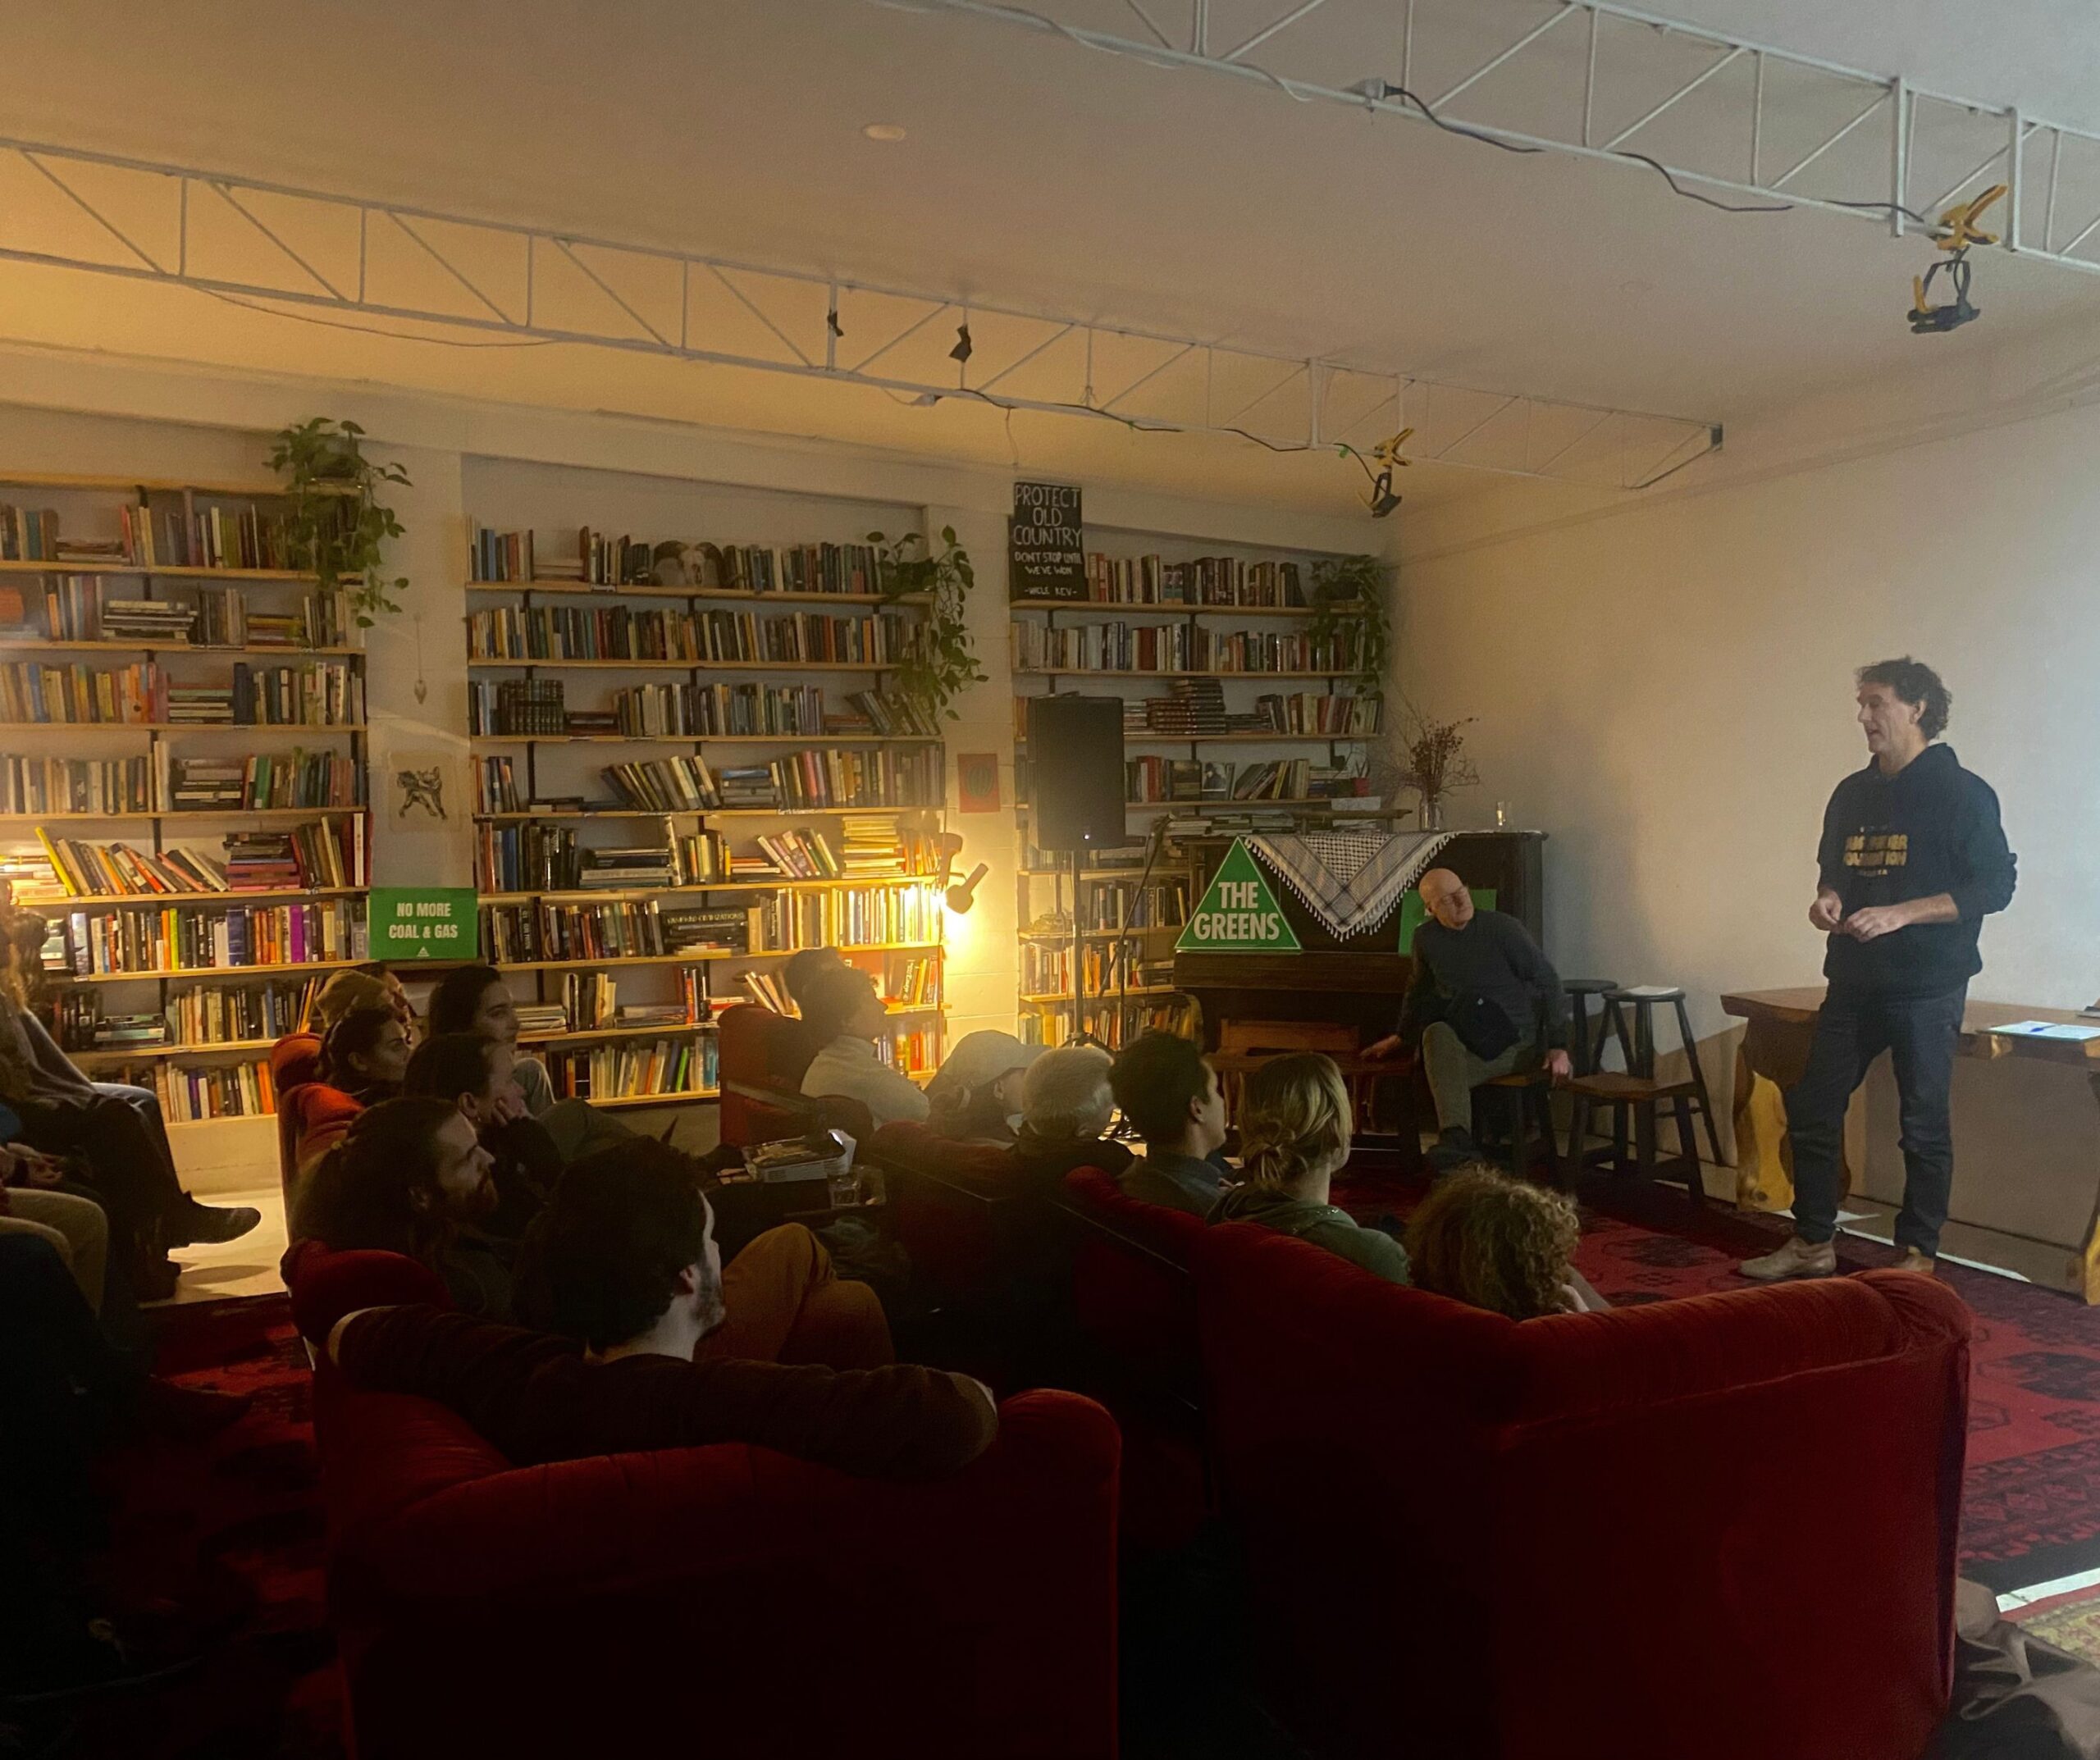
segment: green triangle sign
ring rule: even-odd
[[[1293,952],[1303,951],[1269,884],[1242,839],[1235,839],[1217,869],[1210,885],[1176,944],[1176,952]]]

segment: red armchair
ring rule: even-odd
[[[1883,1273],[1518,1323],[1377,1279],[1305,1242],[1238,1223],[1208,1229],[1194,1250],[1211,1421],[1227,1512],[1245,1540],[1257,1630],[1271,1633],[1285,1714],[1327,1756],[1430,1755],[1452,1760],[1915,1760],[1949,1702],[1953,1575],[1968,1384],[1968,1313],[1952,1291],[1920,1276]]]
[[[357,1392],[323,1361],[317,1370],[316,1418],[329,1529],[327,1568],[354,1751],[371,1760],[446,1760],[482,1753],[520,1760],[683,1749],[830,1760],[840,1753],[898,1760],[1100,1760],[1116,1751],[1114,1507],[1119,1439],[1106,1412],[1071,1393],[1034,1393],[1002,1404],[1001,1438],[987,1456],[951,1479],[908,1484],[856,1479],[753,1447],[724,1445],[514,1468],[450,1410],[413,1398]],[[416,1293],[386,1255],[336,1255],[304,1242],[286,1256],[295,1315],[317,1342],[342,1311]]]
[[[815,1054],[801,1023],[756,1004],[744,1003],[727,1009],[719,1020],[721,1142],[739,1148],[797,1135],[811,1128],[815,1115],[800,1092],[801,1081]]]

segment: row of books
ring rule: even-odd
[[[364,702],[362,674],[344,660],[309,661],[301,665],[256,668],[237,662],[226,685],[204,685],[176,678],[158,663],[140,663],[118,669],[21,661],[0,665],[0,719],[17,723],[253,725],[315,727],[363,724]]]
[[[887,1005],[893,1010],[928,1010],[939,1009],[942,1001],[942,961],[937,955],[889,954],[875,956],[879,987]],[[738,973],[737,984],[746,996],[778,1014],[793,1017],[798,1013],[787,992],[780,971],[776,968],[752,968]]]
[[[163,1011],[148,1014],[105,1015],[102,992],[94,988],[61,992],[55,999],[54,1031],[62,1046],[69,1050],[107,1050],[133,1046],[180,1046],[206,1048],[216,1045],[277,1039],[299,1028],[324,978],[203,985],[175,992]]]
[[[1326,766],[1315,766],[1303,759],[1235,764],[1146,756],[1125,760],[1126,800],[1132,803],[1284,800],[1338,798],[1361,793],[1358,778],[1340,776]]]
[[[518,662],[591,659],[673,661],[696,665],[714,662],[895,663],[916,650],[920,625],[902,614],[888,612],[856,617],[801,612],[764,616],[742,610],[631,610],[624,606],[591,609],[499,607],[472,613],[467,621],[469,659]]]
[[[1200,1011],[1194,1000],[1185,996],[1134,999],[1124,1004],[1089,997],[1084,1010],[1087,1028],[1097,1040],[1112,1050],[1119,1049],[1145,1031],[1160,1031],[1195,1040],[1201,1037]],[[1075,1034],[1071,1009],[1024,1010],[1018,1033],[1024,1042],[1055,1046],[1069,1042]]]
[[[0,591],[0,639],[132,641],[158,646],[309,648],[343,645],[351,623],[340,592],[310,592],[301,599],[297,611],[266,611],[251,608],[241,586],[208,585],[173,588],[162,598],[142,598],[99,576],[55,574],[44,579],[41,600],[25,604],[22,594],[11,588]]]
[[[1290,561],[1248,562],[1233,557],[1209,557],[1171,564],[1156,554],[1124,558],[1089,552],[1085,561],[1089,600],[1096,603],[1275,607],[1299,607],[1306,604],[1299,565]]]
[[[570,731],[562,679],[533,678],[495,681],[470,679],[468,685],[469,732],[473,735],[528,735],[560,736]]]
[[[945,923],[940,892],[929,886],[856,887],[777,894],[755,905],[751,944],[753,951],[786,951],[824,946],[846,947],[900,943],[934,943],[940,941]]]
[[[1143,886],[1098,886],[1082,889],[1079,914],[1082,929],[1095,932],[1166,926],[1179,927],[1185,921],[1190,908],[1190,885],[1186,874],[1152,878]]]
[[[929,1075],[938,1069],[943,1054],[942,1028],[936,1023],[899,1028],[877,1042],[876,1050],[880,1061],[900,1072],[915,1077]]]
[[[347,960],[366,957],[362,900],[327,900],[303,905],[164,907],[71,913],[62,921],[63,969],[75,976],[126,973],[138,974]]]
[[[794,753],[766,764],[714,768],[699,755],[685,755],[606,766],[601,772],[623,806],[672,813],[853,806],[936,807],[943,799],[946,766],[941,754],[933,748],[905,752],[887,748],[833,748]]]
[[[1137,625],[1116,622],[1057,627],[1017,618],[1010,627],[1011,663],[1017,671],[1208,672],[1250,674],[1303,672],[1349,673],[1357,669],[1358,635],[1353,629],[1316,643],[1305,632],[1262,631],[1220,631],[1183,624]]]
[[[266,1058],[258,1057],[237,1062],[183,1067],[160,1059],[144,1066],[128,1065],[107,1074],[114,1078],[149,1088],[157,1097],[163,1117],[170,1123],[272,1115],[277,1108],[276,1093]]]
[[[715,1034],[703,1032],[650,1041],[621,1041],[552,1052],[546,1059],[550,1084],[557,1097],[573,1097],[602,1102],[610,1099],[711,1094],[719,1090],[719,1042]]]
[[[821,592],[865,595],[879,590],[878,555],[872,545],[827,543],[783,547],[742,546],[613,537],[581,527],[574,556],[547,557],[540,554],[533,531],[499,531],[476,524],[470,533],[469,579],[482,582],[579,581],[596,585],[638,584],[688,586],[702,590]]]
[[[162,746],[156,759],[163,767],[159,798],[167,810],[272,810],[290,809],[340,809],[362,808],[365,804],[365,767],[344,754],[328,751],[258,754],[243,758],[169,756]],[[363,814],[353,814],[353,834],[361,842],[365,835]],[[360,853],[357,864],[362,872],[365,862]]]
[[[664,1026],[702,1024],[710,1020],[707,968],[691,965],[677,970],[679,995],[675,1001],[643,1003],[619,1001],[621,984],[617,974],[602,971],[570,972],[561,975],[561,1001],[518,1005],[522,1034],[587,1031],[611,1027]]]
[[[163,567],[289,569],[304,566],[288,514],[264,514],[253,504],[222,504],[216,501],[203,506],[153,508],[148,502],[121,504],[117,510],[119,531],[113,537],[87,537],[62,533],[57,510],[0,505],[0,559],[128,564],[145,569]]]
[[[223,859],[179,846],[154,852],[124,843],[52,837],[43,826],[36,831],[61,896],[77,898],[338,888],[364,885],[363,824],[340,822],[273,830],[230,833],[222,841]]]
[[[479,914],[482,955],[497,963],[536,963],[596,959],[662,958],[699,952],[747,952],[751,948],[755,914],[746,907],[678,906],[651,900],[641,902],[553,903],[542,900],[529,905],[482,905]]]

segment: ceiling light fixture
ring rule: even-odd
[[[863,136],[871,141],[883,143],[902,142],[907,138],[907,130],[902,125],[883,123],[871,123],[863,127]]]

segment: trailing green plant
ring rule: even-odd
[[[938,549],[921,532],[906,533],[892,540],[880,531],[869,533],[867,541],[877,548],[879,590],[884,604],[896,604],[910,596],[931,595],[928,612],[914,648],[892,675],[892,690],[922,711],[930,723],[958,718],[948,704],[958,692],[986,677],[979,668],[965,623],[965,600],[975,584],[974,567],[952,527],[943,527]]]
[[[395,595],[408,590],[407,577],[386,577],[383,572],[383,543],[404,535],[392,509],[377,502],[375,490],[382,484],[410,486],[410,477],[399,463],[379,464],[366,457],[360,445],[364,431],[358,423],[317,417],[280,431],[267,463],[282,477],[294,500],[290,529],[295,557],[317,577],[323,590],[345,590],[349,607],[359,627],[370,627],[377,615],[400,611]]]
[[[1359,695],[1382,700],[1391,642],[1390,613],[1385,567],[1377,558],[1366,554],[1335,559],[1322,559],[1313,563],[1309,604],[1314,613],[1308,634],[1313,646],[1339,640],[1354,642],[1356,659],[1355,683]]]

